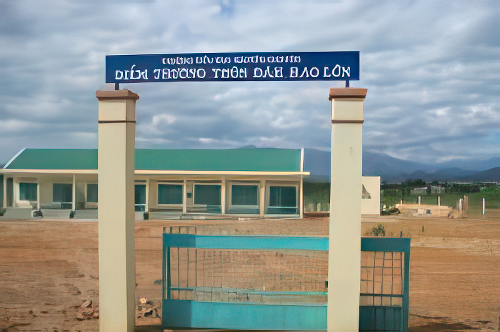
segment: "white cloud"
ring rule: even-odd
[[[43,2],[32,0],[0,1],[0,127],[0,162],[7,160],[22,147],[96,147],[97,119],[96,89],[104,88],[104,58],[106,54],[270,51],[310,51],[359,50],[361,55],[361,81],[351,85],[369,88],[365,104],[364,147],[368,149],[418,161],[432,162],[462,158],[490,157],[500,154],[498,131],[500,108],[498,96],[500,77],[500,34],[496,32],[500,8],[495,0],[468,1],[439,1],[427,0],[372,2],[361,1],[235,0],[153,1],[58,1]],[[334,82],[303,83],[299,82],[237,82],[233,83],[195,83],[122,85],[141,95],[137,105],[137,145],[143,147],[206,147],[229,148],[252,144],[259,146],[330,148],[330,105],[328,101],[329,88],[343,86]]]
[[[154,115],[152,119],[152,124],[156,129],[158,126],[165,125],[171,125],[175,123],[176,121],[176,117],[172,115],[168,114],[160,114],[158,115]]]

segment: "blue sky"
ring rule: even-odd
[[[206,1],[54,1],[0,0],[0,163],[8,161],[21,148],[97,148],[97,105],[95,90],[110,88],[104,84],[104,59],[107,54],[160,54],[201,52],[360,51],[361,79],[350,85],[369,89],[365,104],[364,149],[414,161],[430,163],[500,156],[500,35],[498,31],[500,8],[497,1],[436,1],[432,0],[398,1],[306,1],[302,0]],[[121,85],[138,93],[136,145],[141,148],[234,148],[252,144],[260,147],[309,148],[330,149],[330,104],[328,97],[329,87],[340,87],[343,83],[323,82],[150,83]]]

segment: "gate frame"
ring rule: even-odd
[[[278,305],[247,302],[213,302],[171,299],[172,286],[170,279],[170,248],[184,248],[226,250],[294,250],[328,251],[329,241],[327,237],[296,237],[269,235],[257,235],[251,236],[229,235],[221,236],[215,235],[177,234],[163,232],[162,301],[162,328],[216,328],[244,330],[327,330],[327,304],[282,304]],[[401,331],[408,332],[409,298],[410,246],[411,238],[374,238],[362,237],[361,242],[361,251],[380,252],[400,252],[404,254],[403,285]],[[384,306],[361,306],[365,308],[387,308]],[[223,316],[218,316],[221,312],[227,314]],[[274,317],[284,317],[282,321]],[[223,321],[225,325],[216,325]],[[308,292],[293,292],[306,294]],[[378,314],[373,310],[373,316]],[[170,323],[165,321],[171,319]]]

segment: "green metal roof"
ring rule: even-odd
[[[76,169],[84,170],[89,169],[97,169],[97,149],[25,149],[6,165],[5,169],[67,169],[71,170]]]
[[[136,149],[135,160],[135,168],[139,170],[215,171],[251,171],[274,172],[300,172],[301,150],[295,149],[255,148],[257,149],[186,149],[182,150],[144,149]],[[6,165],[5,169],[84,170],[97,169],[98,160],[97,149],[24,149]]]

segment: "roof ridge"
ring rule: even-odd
[[[21,154],[27,149],[25,148],[22,149],[7,162],[3,167],[3,169],[7,169],[8,166]]]

